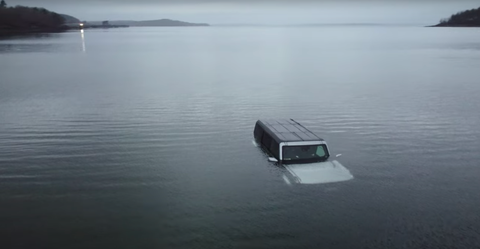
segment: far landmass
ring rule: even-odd
[[[209,26],[209,24],[203,23],[192,23],[174,20],[166,19],[160,19],[158,20],[150,20],[140,21],[122,20],[110,21],[108,22],[112,25],[125,25],[133,27],[174,27],[185,26],[183,27],[190,26]],[[103,22],[97,21],[89,21],[88,24],[95,25],[99,25]]]
[[[480,6],[479,8],[463,11],[453,15],[449,18],[445,19],[442,19],[439,24],[432,26],[433,27],[480,27]]]
[[[111,28],[135,26],[138,27],[144,26],[155,27],[177,27],[200,26],[209,26],[208,24],[202,23],[191,23],[167,19],[140,21],[112,21],[90,22],[81,22],[78,18],[68,15],[56,13],[43,8],[19,6],[9,7],[5,1],[6,0],[0,0],[0,36],[6,35],[5,36],[30,33],[40,33],[61,32],[74,29],[93,28]]]

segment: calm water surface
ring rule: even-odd
[[[0,40],[0,233],[2,248],[432,248],[479,248],[480,243],[480,34],[477,29],[434,29],[415,27],[327,27],[315,28],[142,28],[94,30]],[[252,144],[254,122],[261,118],[294,118],[327,140],[333,154],[344,154],[339,160],[356,178],[347,182],[318,185],[287,185],[282,178],[285,169],[268,162],[266,156]]]

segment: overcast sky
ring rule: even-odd
[[[9,5],[22,5],[42,7],[61,13],[72,15],[82,20],[143,20],[167,18],[193,22],[204,22],[214,24],[282,24],[320,23],[373,23],[396,24],[416,24],[420,25],[436,23],[441,19],[461,10],[480,7],[480,1],[476,0],[6,0]]]

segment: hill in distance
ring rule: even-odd
[[[64,19],[65,20],[65,24],[78,23],[80,23],[80,20],[72,16],[64,14],[60,14]]]
[[[178,27],[199,26],[209,26],[209,24],[203,23],[192,23],[174,20],[168,19],[160,19],[158,20],[149,20],[141,21],[123,20],[109,21],[110,26],[111,25],[127,25],[133,27]],[[99,21],[94,21],[90,22],[89,20],[88,24],[95,25],[99,25],[103,22]]]
[[[460,12],[451,16],[451,17],[446,19],[442,19],[439,24],[432,26],[435,27],[480,27],[480,8],[476,8],[478,9],[473,9]]]
[[[11,7],[7,7],[5,1],[0,1],[0,35],[19,34],[25,33],[46,32],[60,32],[66,30],[64,26],[65,19],[59,14],[43,8],[19,6]]]

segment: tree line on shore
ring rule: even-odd
[[[480,6],[479,8],[462,11],[455,14],[454,14],[448,18],[440,20],[440,23],[436,26],[449,26],[470,27],[480,27]]]
[[[42,8],[21,6],[9,7],[5,1],[6,0],[0,0],[0,30],[46,30],[50,30],[61,29],[65,21],[63,17],[59,14]]]

